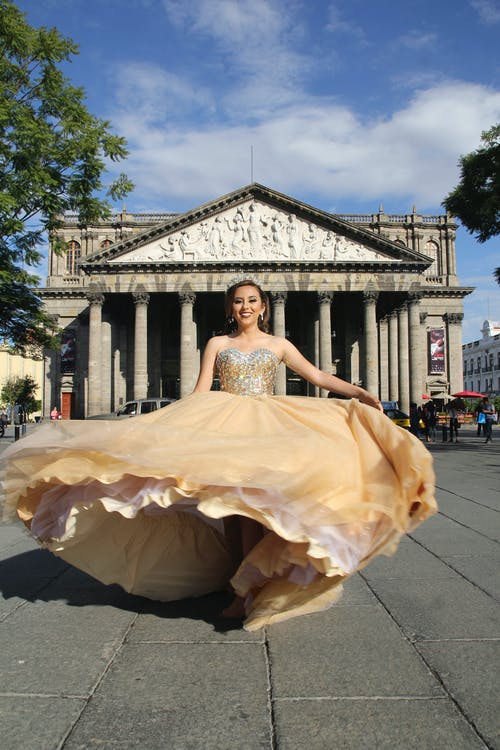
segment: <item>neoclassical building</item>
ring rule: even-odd
[[[271,295],[273,332],[289,337],[318,367],[360,384],[385,400],[397,401],[406,412],[411,401],[421,402],[423,393],[438,398],[462,389],[461,325],[463,316],[462,298],[472,290],[458,285],[455,260],[455,224],[450,216],[390,215],[383,212],[367,215],[334,215],[255,183],[181,214],[116,214],[111,221],[82,229],[70,215],[59,233],[68,248],[64,256],[50,250],[48,276],[41,294],[46,306],[64,332],[61,352],[49,352],[45,358],[44,413],[57,403],[66,418],[79,418],[114,411],[128,399],[150,396],[184,396],[190,392],[198,375],[200,354],[208,338],[224,329],[224,290],[237,279],[251,277]],[[282,366],[277,387],[278,393],[325,396]]]
[[[492,397],[500,394],[500,321],[485,320],[481,330],[482,338],[465,344],[462,346],[464,389],[472,391],[476,391]]]

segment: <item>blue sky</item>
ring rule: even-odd
[[[22,0],[17,3],[33,26],[54,26],[80,44],[80,53],[66,68],[71,81],[86,88],[89,111],[111,120],[116,131],[127,138],[131,155],[118,171],[126,171],[137,186],[126,202],[130,211],[183,211],[251,182],[251,146],[254,180],[330,212],[375,213],[381,201],[386,213],[408,213],[415,204],[419,213],[442,214],[441,200],[458,181],[457,158],[479,146],[481,132],[500,120],[500,0],[231,0]],[[500,238],[480,246],[462,227],[457,234],[457,259],[460,282],[477,290],[465,299],[464,341],[478,339],[484,318],[500,319],[500,290],[491,273],[500,263]]]

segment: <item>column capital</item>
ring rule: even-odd
[[[333,300],[333,292],[328,290],[321,290],[317,292],[318,297],[318,301],[320,305],[326,304],[330,304]]]
[[[90,306],[101,306],[104,304],[105,298],[104,294],[97,292],[88,292],[86,296]]]
[[[271,300],[273,304],[283,304],[286,302],[287,298],[287,292],[285,291],[276,291],[270,293]]]
[[[190,291],[188,292],[183,292],[179,293],[179,299],[180,303],[182,306],[187,305],[192,305],[194,304],[196,299],[196,295],[194,292]]]
[[[412,290],[408,292],[408,300],[409,304],[418,304],[424,296],[422,291],[418,290]]]
[[[421,312],[419,313],[420,317],[420,323],[423,324],[424,324],[427,318],[428,314],[427,312]]]
[[[365,289],[363,292],[363,301],[366,303],[376,303],[378,299],[379,295],[378,291],[374,289]]]
[[[133,300],[135,305],[145,304],[145,305],[149,304],[150,298],[150,297],[149,293],[145,292],[133,292],[132,295]]]
[[[442,316],[448,323],[449,324],[460,325],[462,322],[464,317],[463,313],[446,313]]]
[[[408,303],[407,301],[403,301],[396,309],[396,311],[398,315],[402,313],[407,313],[408,309]]]

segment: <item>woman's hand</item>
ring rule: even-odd
[[[364,389],[360,388],[360,393],[358,398],[361,402],[373,407],[378,410],[383,412],[383,408],[380,400]]]

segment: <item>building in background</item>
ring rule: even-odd
[[[37,383],[37,389],[35,393],[35,399],[40,399],[43,403],[43,375],[44,363],[41,359],[37,360],[26,357],[22,357],[20,354],[14,353],[9,345],[5,344],[0,347],[0,392],[7,380],[17,377],[22,378],[29,376]],[[40,411],[30,414],[30,419],[41,415]],[[4,409],[10,405],[2,403],[0,398],[0,405]]]
[[[377,214],[333,215],[255,183],[181,214],[117,214],[108,222],[82,229],[70,215],[58,234],[67,245],[66,255],[58,255],[50,249],[47,285],[40,292],[48,311],[64,331],[61,353],[48,353],[45,360],[44,407],[46,415],[53,404],[60,404],[64,417],[81,417],[114,411],[129,399],[151,396],[178,397],[190,393],[197,379],[201,352],[209,337],[224,330],[224,292],[235,280],[251,277],[270,293],[273,332],[289,337],[305,355],[323,369],[367,388],[384,400],[396,401],[407,412],[411,401],[421,402],[423,393],[438,399],[462,389],[461,336],[464,297],[473,290],[458,284],[455,261],[455,224],[450,216],[425,216],[417,214],[386,215],[381,205]],[[282,366],[277,385],[277,393],[326,396]]]
[[[464,389],[481,393],[490,396],[500,395],[500,321],[485,320],[481,330],[482,338],[462,345]]]

